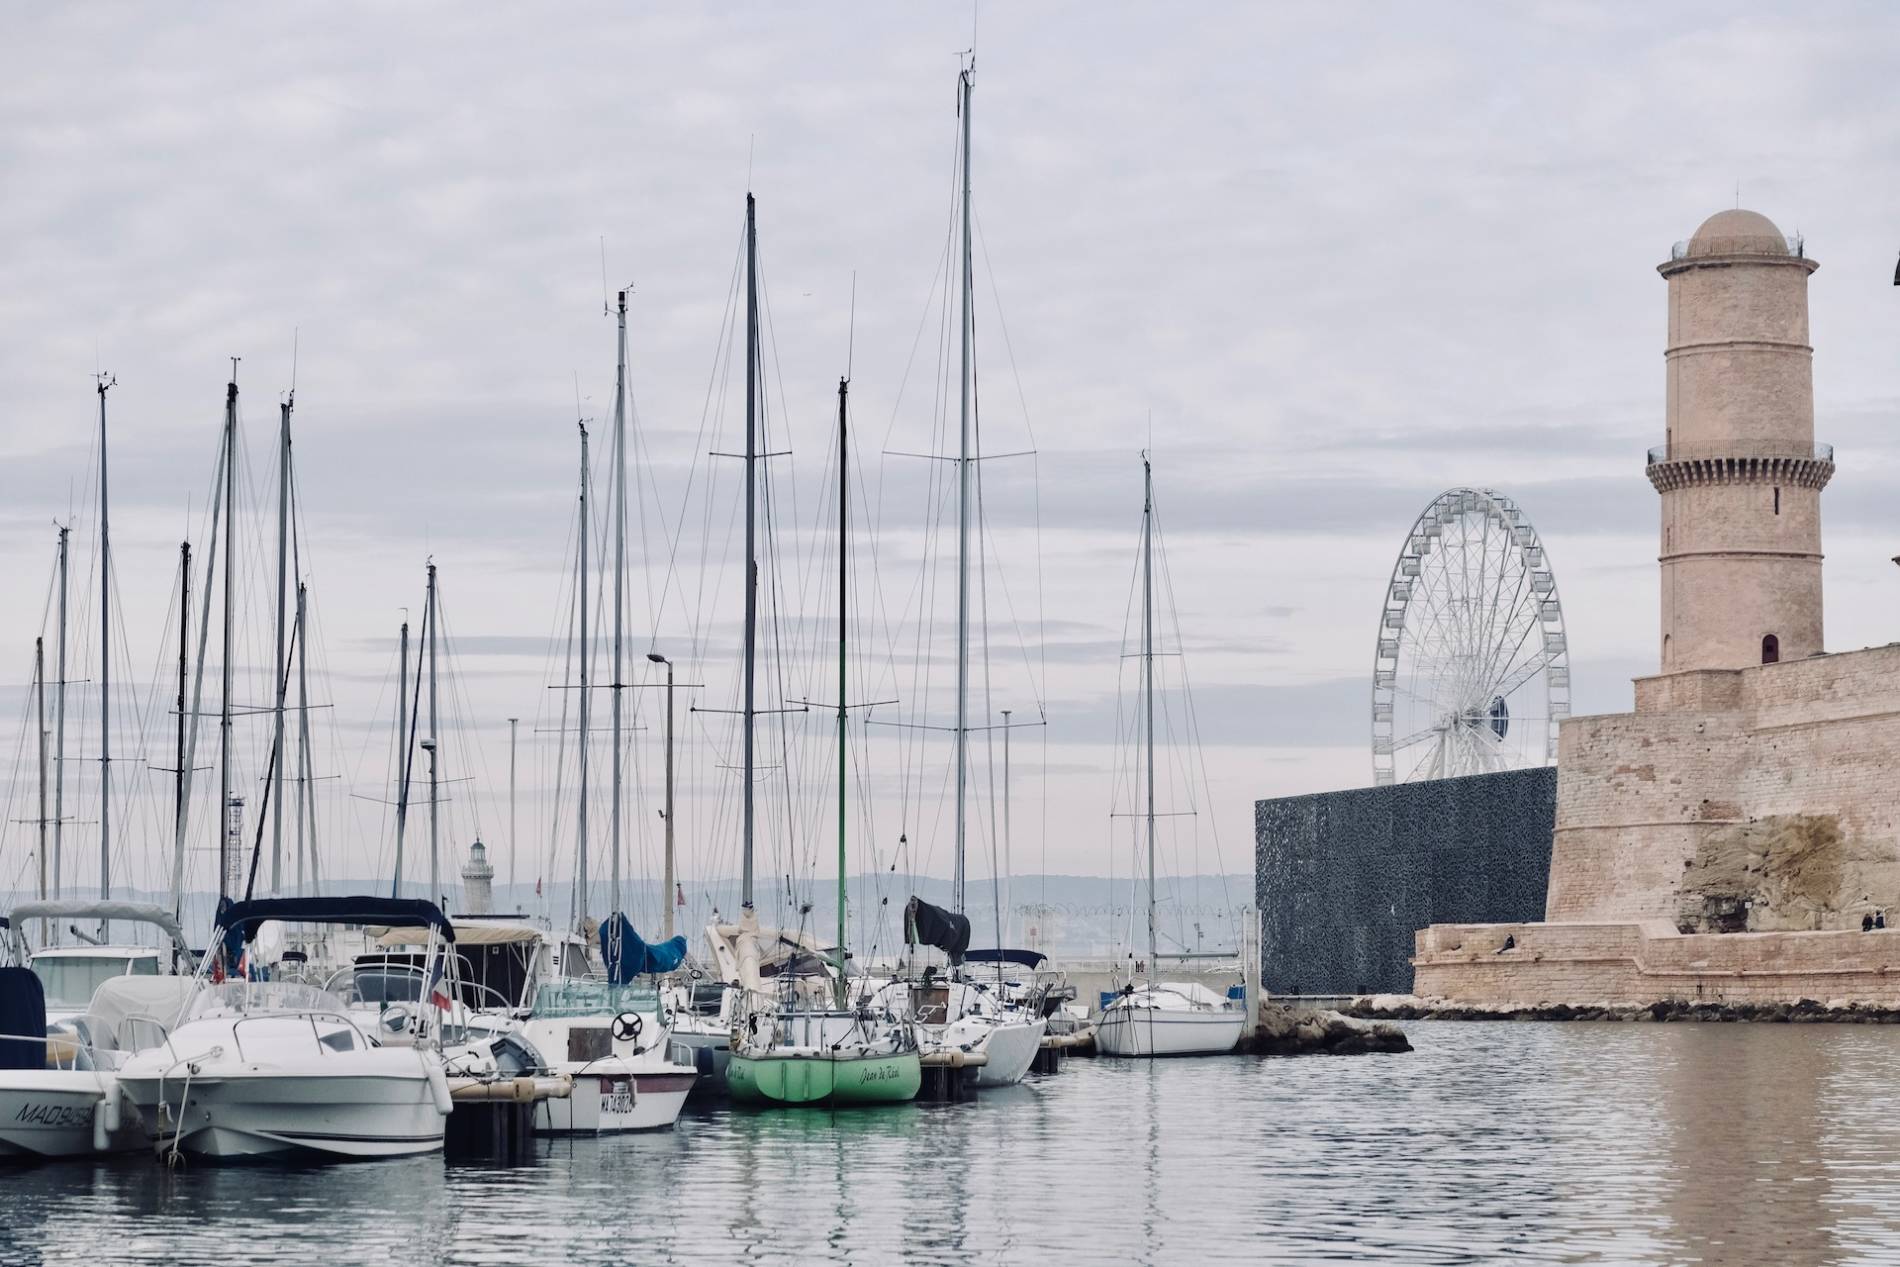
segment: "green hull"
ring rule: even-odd
[[[762,1059],[732,1055],[726,1077],[730,1097],[738,1102],[791,1105],[838,1105],[904,1102],[915,1099],[921,1084],[921,1066],[915,1051],[874,1057],[834,1058],[789,1055]]]

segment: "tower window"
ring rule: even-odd
[[[1773,507],[1775,515],[1779,515],[1780,509],[1780,494],[1779,487],[1775,486],[1773,490]]]
[[[1779,647],[1777,635],[1769,634],[1763,637],[1761,645],[1761,663],[1765,665],[1777,663],[1779,659]]]

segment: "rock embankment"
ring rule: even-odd
[[[1260,1055],[1353,1055],[1380,1052],[1407,1052],[1413,1050],[1402,1029],[1389,1019],[1369,1020],[1348,1016],[1336,1011],[1268,1002],[1261,1007],[1258,1023],[1250,1033],[1244,1033],[1237,1051]]]
[[[1665,1000],[1643,1005],[1577,1005],[1544,1003],[1529,1005],[1479,1006],[1411,996],[1369,996],[1354,999],[1341,1010],[1349,1017],[1400,1020],[1514,1021],[1717,1022],[1900,1024],[1900,1009],[1841,1000],[1819,1001],[1810,999],[1770,1004],[1696,1003],[1680,1000]]]

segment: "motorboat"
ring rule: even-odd
[[[157,927],[182,951],[185,941],[176,921],[166,908],[139,903],[50,900],[19,904],[4,923],[6,947],[0,968],[0,1158],[53,1158],[87,1156],[136,1148],[144,1141],[139,1114],[122,1097],[117,1072],[132,1051],[163,1041],[165,1028],[192,988],[190,978],[159,974],[160,955],[150,947],[90,947],[106,953],[90,958],[28,951],[24,931],[35,921],[102,918]],[[73,1008],[80,983],[101,968],[98,986]]]
[[[1098,1020],[1095,1038],[1098,1052],[1106,1055],[1142,1057],[1207,1054],[1225,1054],[1234,1050],[1244,1030],[1247,1012],[1244,1001],[1227,998],[1195,982],[1159,983],[1128,986],[1107,1003]]]
[[[561,969],[588,969],[584,942],[548,931],[524,917],[455,917],[457,973],[456,1041],[445,1045],[444,1058],[450,1076],[544,1074],[571,1078],[571,1095],[540,1100],[535,1121],[538,1134],[600,1134],[668,1128],[675,1123],[697,1076],[689,1054],[671,1044],[667,1016],[657,989],[595,976],[564,976]],[[377,951],[360,956],[353,970],[352,1007],[373,1013],[379,1032],[401,1024],[408,1011],[420,1006],[421,969],[411,948],[427,941],[426,928],[390,928],[376,940]]]
[[[118,1070],[119,1083],[161,1153],[211,1158],[278,1158],[361,1159],[439,1151],[452,1102],[441,1052],[443,1015],[455,1005],[455,928],[432,902],[362,896],[352,897],[263,899],[225,904],[192,1001],[160,1046],[135,1054]],[[245,953],[259,926],[271,920],[336,925],[420,926],[429,931],[422,958],[427,991],[398,1034],[386,1036],[362,1024],[338,995],[306,982],[263,980]]]

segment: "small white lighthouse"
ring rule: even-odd
[[[464,887],[462,914],[485,915],[493,912],[493,885],[494,867],[487,861],[485,845],[478,838],[470,847],[468,859],[460,871]]]

